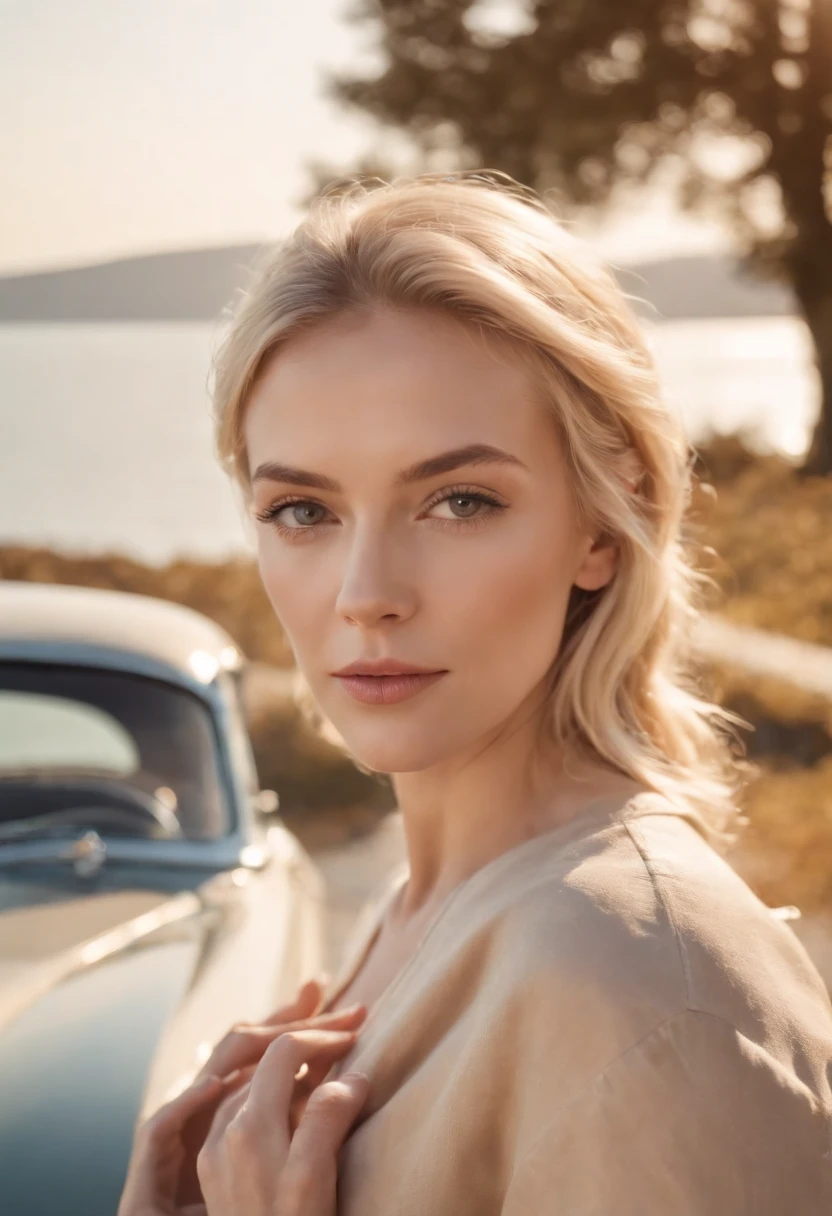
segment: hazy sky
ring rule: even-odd
[[[303,163],[319,158],[343,167],[373,143],[373,127],[363,117],[338,111],[320,95],[323,68],[370,60],[369,34],[343,22],[348,0],[7,0],[0,0],[0,208],[0,273],[94,261],[131,253],[263,239],[280,234],[292,223],[307,185]],[[707,249],[722,243],[713,230],[678,217],[660,196],[651,204],[630,209],[596,237],[610,257],[627,260],[684,249]]]

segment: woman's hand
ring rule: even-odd
[[[193,1119],[207,1119],[209,1124],[219,1105],[228,1092],[226,1084],[219,1077],[203,1077],[159,1110],[139,1127],[135,1137],[127,1176],[116,1216],[204,1216],[205,1208],[202,1202],[180,1204],[177,1200],[177,1193],[185,1152],[182,1133]]]
[[[322,982],[314,978],[302,986],[295,1001],[279,1009],[260,1024],[237,1023],[221,1040],[195,1079],[213,1075],[224,1077],[249,1070],[247,1080],[269,1046],[280,1034],[303,1029],[357,1031],[367,1014],[366,1006],[360,1003],[339,1011],[311,1016],[323,993]],[[296,1086],[290,1118],[292,1130],[297,1126],[311,1092],[322,1082],[331,1065],[321,1060],[309,1069]],[[196,1180],[195,1153],[201,1146],[208,1128],[204,1126],[197,1133],[196,1149],[187,1158],[184,1169],[186,1177],[182,1193],[185,1198],[198,1198],[200,1194]]]
[[[319,1030],[287,1032],[272,1043],[258,1066],[233,1074],[228,1078],[204,1077],[153,1114],[137,1131],[129,1169],[117,1216],[332,1216],[334,1210],[337,1151],[366,1097],[367,1079],[354,1075],[321,1085],[309,1098],[297,1129],[293,1132],[291,1116],[297,1073],[304,1066],[323,1075],[352,1047],[355,1033]],[[198,1198],[183,1200],[180,1196],[186,1128],[195,1121],[208,1128],[207,1137],[197,1154]]]
[[[267,1049],[252,1078],[220,1103],[197,1161],[197,1171],[209,1216],[335,1216],[338,1151],[366,1100],[370,1084],[364,1075],[349,1073],[339,1080],[320,1084],[310,1095],[296,1129],[292,1128],[291,1111],[298,1072],[303,1068],[323,1074],[351,1047],[354,1035],[310,1028],[281,1034]]]
[[[314,979],[302,987],[296,1000],[276,1011],[260,1024],[238,1024],[222,1039],[190,1087],[156,1113],[137,1132],[118,1216],[184,1216],[205,1211],[196,1165],[197,1155],[202,1147],[221,1100],[248,1083],[269,1045],[284,1033],[308,1028],[352,1033],[345,1050],[352,1044],[356,1030],[366,1015],[366,1007],[360,1005],[335,1013],[310,1016],[320,1001],[323,983]],[[334,1061],[324,1055],[311,1062],[306,1074],[296,1084],[289,1115],[291,1131],[298,1125],[312,1089],[321,1082]]]
[[[298,1029],[320,1028],[325,1029],[356,1030],[367,1015],[366,1005],[358,1004],[344,1010],[311,1016],[324,991],[322,981],[314,978],[303,985],[294,1001],[282,1007],[260,1023],[236,1023],[216,1046],[195,1080],[211,1075],[223,1077],[231,1073],[257,1064],[272,1041],[282,1033]]]

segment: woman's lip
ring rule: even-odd
[[[357,700],[369,704],[392,704],[405,700],[434,683],[447,672],[439,671],[423,673],[403,673],[386,676],[349,675],[337,677],[347,693]]]

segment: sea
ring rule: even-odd
[[[212,560],[254,552],[253,532],[231,487],[213,458],[209,386],[211,351],[218,337],[214,324],[158,323],[0,325],[0,544],[48,546],[75,555],[122,553],[157,566],[180,556]],[[819,409],[820,386],[805,325],[795,316],[644,322],[659,369],[667,408],[678,411],[694,446],[714,433],[745,432],[753,445],[797,460],[805,450]]]

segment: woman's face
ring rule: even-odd
[[[272,358],[251,394],[244,419],[262,581],[317,703],[359,761],[376,771],[415,772],[469,752],[508,729],[539,702],[542,682],[558,650],[571,586],[601,587],[615,572],[615,552],[579,532],[555,425],[535,396],[529,372],[504,349],[443,314],[387,310],[365,315],[345,315],[294,338]],[[360,687],[333,674],[347,665],[365,659],[394,659],[442,674],[400,700],[396,685],[366,676]]]

